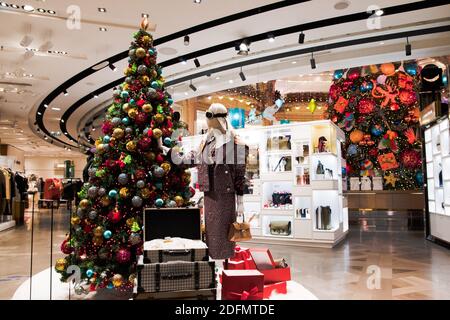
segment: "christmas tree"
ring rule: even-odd
[[[346,132],[345,150],[347,163],[347,175],[352,177],[383,175],[384,189],[397,189],[408,190],[421,188],[423,183],[423,176],[421,168],[421,146],[419,132],[419,119],[420,113],[418,104],[419,68],[415,62],[406,63],[389,63],[345,70],[337,70],[334,74],[334,81],[330,88],[325,118],[330,119]]]
[[[61,275],[62,281],[68,279],[67,268],[72,265],[79,266],[81,273],[81,279],[90,285],[91,290],[98,288],[115,288],[121,290],[130,290],[134,285],[136,266],[136,257],[142,254],[143,247],[142,222],[143,209],[149,207],[187,207],[194,191],[189,187],[190,177],[189,172],[171,163],[158,147],[158,140],[162,139],[165,146],[174,147],[177,143],[173,129],[179,126],[179,117],[175,117],[171,105],[173,101],[164,88],[164,80],[161,69],[156,63],[157,53],[153,45],[152,35],[147,32],[148,21],[143,19],[140,30],[133,35],[134,39],[129,50],[128,66],[125,71],[126,78],[124,83],[114,89],[112,105],[108,109],[102,128],[104,135],[96,141],[95,159],[89,171],[89,182],[84,185],[79,195],[81,200],[77,209],[71,218],[71,233],[62,244],[61,248],[66,257],[57,260],[56,269]]]

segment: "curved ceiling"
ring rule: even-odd
[[[159,54],[158,61],[163,66],[169,90],[176,100],[203,94],[242,85],[238,73],[242,64],[248,83],[311,72],[309,64],[310,52],[314,51],[317,64],[316,72],[343,67],[403,59],[406,35],[414,48],[411,59],[450,53],[450,26],[448,1],[377,1],[384,13],[380,18],[368,19],[375,8],[368,8],[373,1],[347,1],[350,5],[341,11],[334,8],[337,1],[322,0],[314,1],[205,1],[197,5],[190,0],[162,1],[149,5],[148,0],[118,3],[106,8],[106,12],[99,12],[100,2],[92,1],[80,5],[81,29],[70,30],[65,19],[71,1],[47,1],[40,6],[57,11],[55,16],[0,10],[1,22],[9,25],[9,30],[24,30],[11,34],[4,28],[0,28],[2,47],[11,49],[0,53],[0,74],[13,73],[17,68],[34,77],[19,77],[13,81],[32,84],[32,93],[15,94],[22,110],[0,100],[0,116],[25,121],[27,115],[33,132],[42,138],[52,132],[61,132],[60,136],[51,138],[56,145],[77,147],[81,119],[88,114],[99,114],[110,100],[113,83],[120,83],[126,62],[126,53],[132,34],[136,29],[142,13],[147,13],[151,22],[157,26],[153,33]],[[35,53],[33,57],[25,59],[25,49],[18,45],[26,33],[33,35],[32,48],[37,48],[50,39],[54,45],[52,49],[66,54]],[[250,54],[246,57],[238,56],[234,48],[235,42],[244,39],[252,39]],[[108,66],[93,73],[92,66],[105,60],[113,62],[119,71],[113,72]],[[304,29],[306,43],[298,44],[298,33]],[[198,89],[195,93],[188,88],[191,78]],[[183,37],[187,33],[190,37],[190,46],[184,46]],[[202,66],[198,69],[191,60],[197,56]],[[269,33],[275,34],[275,42],[266,41]],[[180,58],[187,58],[187,64],[180,63]],[[99,27],[107,28],[107,32],[100,32]],[[38,144],[48,145],[42,139]],[[61,94],[65,88],[68,96]],[[37,6],[38,1],[28,3]]]

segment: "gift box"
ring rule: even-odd
[[[274,269],[275,267],[275,262],[269,249],[265,248],[254,248],[250,249],[250,254],[253,261],[257,269],[261,271],[262,270]]]
[[[257,270],[224,270],[222,276],[222,300],[262,300],[264,295],[264,275]]]
[[[372,185],[370,177],[361,177],[361,190],[364,191],[368,191],[372,190]]]
[[[271,295],[276,293],[279,294],[287,294],[287,283],[285,281],[281,282],[264,285],[264,289],[263,298],[265,299],[269,299]]]
[[[235,246],[235,252],[233,257],[229,259],[232,261],[239,261],[247,259],[250,257],[250,250],[247,248],[243,248],[239,246]]]
[[[229,259],[224,261],[224,269],[227,270],[250,270],[257,269],[256,266],[251,257],[249,258],[244,260],[236,261]]]
[[[264,276],[264,284],[271,284],[279,282],[290,281],[291,279],[291,274],[290,267],[285,267],[287,268],[277,268],[264,270],[260,270],[261,274],[262,272]]]

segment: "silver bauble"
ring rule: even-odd
[[[135,207],[141,207],[143,202],[142,198],[138,196],[134,196],[132,199],[132,205]]]

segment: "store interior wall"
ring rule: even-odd
[[[25,171],[26,175],[34,174],[44,179],[51,178],[64,178],[64,161],[69,160],[74,161],[75,167],[75,178],[82,178],[82,172],[86,164],[86,156],[60,157],[54,157],[34,156],[32,157],[25,157]]]
[[[24,152],[21,150],[11,145],[2,145],[1,148],[2,149],[1,156],[6,157],[5,159],[13,171],[17,171],[22,172],[24,171]]]

